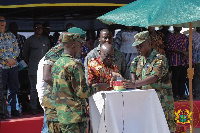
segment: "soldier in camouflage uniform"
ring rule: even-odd
[[[45,108],[45,114],[47,119],[47,123],[49,130],[49,132],[55,133],[59,132],[60,128],[59,127],[59,122],[58,122],[56,110],[54,96],[52,92],[53,83],[52,81],[51,68],[56,61],[57,60],[61,57],[61,55],[64,51],[63,44],[61,43],[59,44],[48,51],[45,55],[45,59],[44,59],[46,64],[44,66],[44,73],[43,78],[46,83],[48,83],[47,86],[47,88],[44,95],[43,100],[43,104],[42,104]],[[85,37],[85,33],[82,29],[75,27],[74,27],[70,29],[70,32],[78,32],[81,36],[82,39],[86,38]],[[60,42],[62,41],[60,40],[59,40]],[[62,34],[64,34],[63,32]]]
[[[94,93],[101,90],[106,90],[107,87],[109,87],[109,84],[102,83],[93,85],[91,86],[87,86],[86,83],[84,72],[83,63],[82,65],[81,60],[77,59],[81,55],[82,45],[82,40],[80,39],[80,35],[75,33],[67,33],[62,35],[62,40],[64,49],[64,53],[61,56],[54,64],[52,68],[53,84],[53,92],[55,96],[55,102],[58,119],[61,131],[61,132],[66,133],[86,133],[86,129],[87,125],[86,120],[86,113],[85,98],[87,98],[93,94]]]
[[[129,88],[143,87],[141,88],[144,89],[155,89],[155,92],[156,91],[165,115],[170,130],[173,131],[175,130],[176,126],[175,118],[174,113],[174,101],[173,97],[171,81],[170,81],[168,69],[169,69],[167,58],[163,55],[159,54],[155,49],[153,49],[151,45],[148,31],[144,31],[139,33],[134,36],[135,37],[135,41],[133,44],[134,47],[135,45],[140,55],[133,59],[132,63],[131,64],[131,71],[132,81],[124,81],[124,87]]]
[[[51,65],[52,67],[53,65],[57,59],[59,59],[64,50],[63,45],[61,44],[59,44],[48,51],[45,56],[45,60],[46,64],[44,64],[44,77],[43,77],[45,82],[47,82],[47,88],[44,94],[44,96],[42,102],[43,107],[44,105],[45,110],[45,114],[47,119],[47,123],[49,131],[49,132],[54,133],[59,133],[60,131],[59,122],[58,122],[56,110],[55,105],[54,95],[52,93],[53,88],[52,84],[45,78],[45,75],[48,75],[48,72],[49,71],[49,75],[50,73],[51,74]],[[52,76],[50,75],[49,77],[50,78],[52,83]],[[49,69],[48,71],[48,67],[50,69],[50,71]]]

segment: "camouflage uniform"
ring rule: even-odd
[[[45,113],[47,120],[47,124],[50,132],[54,133],[58,133],[60,129],[59,124],[57,117],[56,109],[55,104],[54,96],[52,92],[53,88],[49,85],[47,83],[47,88],[44,95],[43,99],[42,104],[45,108]],[[53,65],[56,61],[56,60],[60,58],[62,53],[63,53],[64,49],[62,44],[60,44],[50,49],[45,55],[45,59],[44,59],[47,63],[49,65],[53,66]]]
[[[168,69],[169,68],[167,60],[165,56],[160,54],[153,49],[151,53],[147,59],[140,55],[133,60],[131,64],[131,73],[137,74],[136,75],[136,79],[138,80],[142,80],[153,75],[155,75],[159,78],[158,79],[157,83],[153,83],[148,85],[142,86],[142,89],[155,89],[156,92],[160,101],[166,118],[170,129],[175,129],[176,126],[174,112],[174,103],[172,89],[171,81],[170,81]]]
[[[53,68],[52,66],[53,86],[53,92],[55,95],[55,101],[56,109],[61,130],[63,132],[75,133],[86,132],[86,126],[84,126],[86,122],[86,113],[85,98],[87,98],[97,91],[99,89],[91,86],[87,86],[86,83],[83,64],[82,64],[80,60],[75,59],[71,56],[67,54],[63,53],[61,58],[60,58],[55,62]],[[82,131],[79,130],[82,129]]]

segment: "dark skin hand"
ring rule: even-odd
[[[150,84],[155,83],[158,81],[158,77],[154,75],[151,76],[146,78],[142,80],[131,81],[129,80],[123,80],[123,87],[125,88],[129,88],[136,89],[136,87],[139,87]]]
[[[115,81],[117,77],[121,77],[122,79],[122,75],[120,73],[112,72],[111,75],[112,79],[111,77],[110,83],[110,87],[113,87],[113,81]]]
[[[103,83],[99,83],[95,84],[92,84],[93,87],[98,87],[98,91],[106,91],[107,89],[110,85],[111,84]]]
[[[7,60],[7,64],[5,65],[10,66],[16,65],[14,64],[16,63],[15,59],[10,58]]]

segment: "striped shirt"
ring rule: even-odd
[[[177,50],[186,51],[184,52],[188,51],[189,44],[189,40],[187,36],[183,34],[179,35],[177,35],[173,33],[174,34],[170,34],[167,40],[167,51],[169,52],[168,57],[170,67],[171,66],[178,66],[187,64],[189,60],[188,57],[186,57],[181,53],[174,52],[174,50]]]
[[[200,63],[200,33],[199,33],[196,31],[193,32],[193,38],[192,36],[193,40],[193,58],[195,62],[196,63]]]

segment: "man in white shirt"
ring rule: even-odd
[[[44,111],[45,111],[43,106],[42,105],[42,101],[45,91],[47,87],[47,83],[43,80],[43,68],[44,64],[47,64],[44,59],[44,56],[39,62],[38,66],[37,75],[37,82],[36,87],[38,94],[40,104],[42,107]],[[46,117],[44,112],[44,114],[43,127],[41,133],[48,133],[48,129]]]

